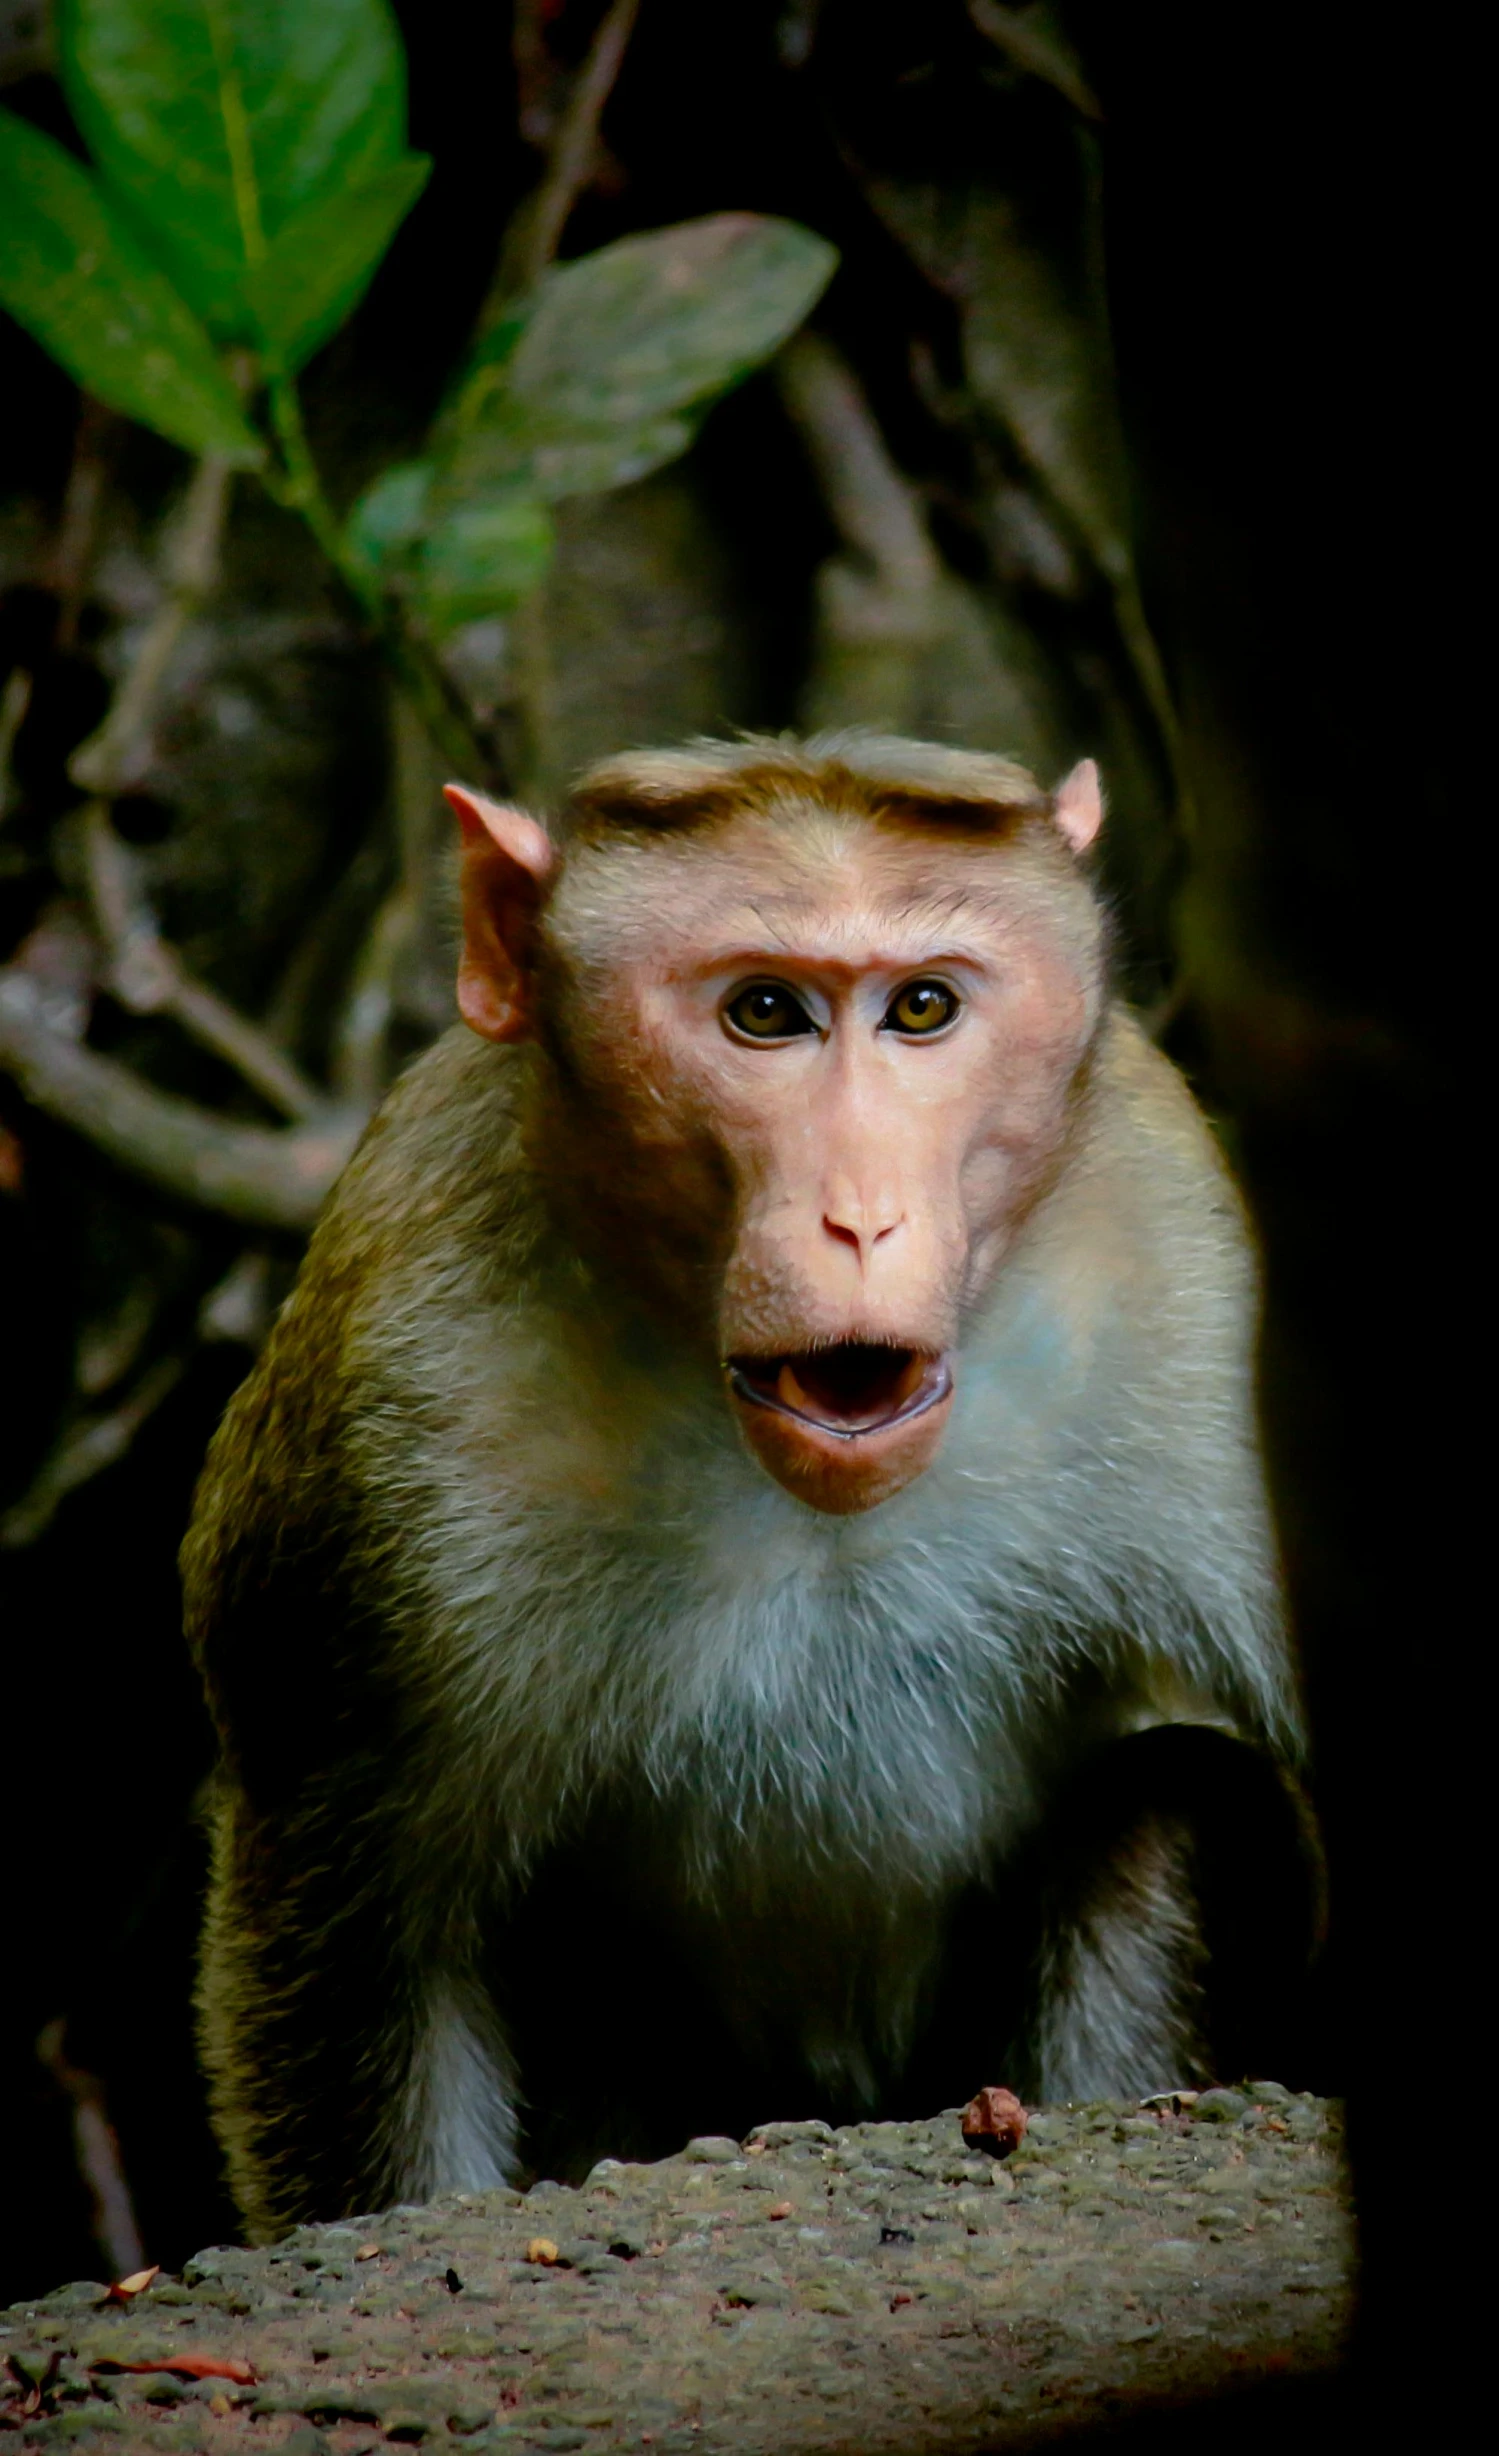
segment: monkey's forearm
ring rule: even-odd
[[[1202,2029],[1206,1955],[1191,1878],[1191,1837],[1182,1820],[1152,1814],[1140,1818],[1103,1859],[1054,1887],[1039,1965],[1030,2086],[1041,2102],[1079,2102],[1107,2096],[1144,2095],[1206,2079],[1208,2051]]]
[[[276,1829],[254,1819],[241,1801],[227,1800],[220,1813],[199,1988],[201,2038],[215,2117],[236,2196],[256,2237],[271,2240],[297,2222],[348,2215],[458,2187],[480,2188],[507,2178],[513,2146],[515,2093],[502,2042],[464,1966],[463,1944],[432,1899],[413,1900],[390,1866],[359,1846],[358,1802],[334,1797]]]

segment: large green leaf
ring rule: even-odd
[[[64,0],[60,32],[62,76],[74,114],[104,176],[129,202],[183,293],[217,332],[229,338],[249,333],[243,281],[286,225],[312,204],[364,183],[399,160],[405,147],[405,56],[387,0]]]
[[[0,300],[91,393],[194,453],[217,452],[244,466],[261,458],[261,447],[201,325],[161,273],[150,264],[104,192],[77,161],[50,138],[9,112],[0,112]]]
[[[258,325],[289,366],[295,369],[340,326],[363,294],[399,226],[425,186],[432,165],[428,156],[409,154],[362,184],[307,206],[282,226],[263,263],[247,277],[247,298]]]
[[[500,364],[484,353],[463,389],[445,439],[442,493],[455,500],[499,484],[525,483],[550,499],[639,476],[685,447],[693,428],[681,415],[725,391],[768,358],[801,322],[829,279],[838,259],[829,243],[794,222],[733,212],[630,238],[549,272],[539,284],[517,338]]]

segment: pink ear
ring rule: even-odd
[[[1095,760],[1088,758],[1079,762],[1060,784],[1053,798],[1052,818],[1074,854],[1081,855],[1091,845],[1101,825],[1104,813],[1100,775]]]
[[[465,1021],[479,1034],[496,1042],[527,1038],[533,1027],[534,950],[537,916],[557,856],[542,825],[525,813],[454,783],[443,789],[462,826],[463,947],[458,978],[458,1006]]]

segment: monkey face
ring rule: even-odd
[[[897,1492],[932,1461],[950,1413],[967,1313],[991,1280],[1058,1159],[1068,1130],[1070,1095],[1100,1011],[1097,911],[1053,833],[981,848],[961,836],[804,815],[794,831],[778,818],[747,814],[710,834],[571,858],[548,919],[567,1183],[680,1329],[696,1310],[742,1434],[760,1464],[803,1503],[834,1514],[865,1510]]]

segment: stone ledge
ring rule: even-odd
[[[117,2307],[99,2286],[76,2284],[0,2316],[1,2446],[343,2455],[393,2442],[515,2456],[642,2450],[650,2456],[883,2456],[1019,2449],[1180,2396],[1331,2370],[1349,2327],[1353,2254],[1337,2108],[1263,2084],[1151,2110],[1115,2103],[1043,2111],[1004,2163],[968,2151],[954,2113],[912,2124],[771,2123],[743,2143],[703,2141],[652,2167],[603,2163],[582,2187],[464,2195],[347,2224],[307,2227],[270,2250],[216,2248]],[[192,2358],[239,2367],[241,2376],[183,2376]]]

